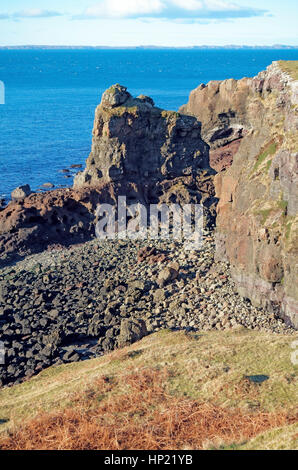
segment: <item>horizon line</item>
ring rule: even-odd
[[[8,45],[0,46],[0,50],[7,49],[38,49],[36,48],[45,49],[229,49],[227,48],[237,49],[298,49],[298,45],[283,44],[261,45],[241,45],[237,44],[215,45],[209,45],[205,44],[201,45],[177,46],[153,45],[120,46],[96,45],[95,46],[89,45],[65,45],[29,44],[21,44],[19,45]]]

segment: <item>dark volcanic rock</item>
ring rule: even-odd
[[[43,250],[55,244],[65,245],[89,240],[94,234],[94,224],[96,208],[99,202],[114,202],[110,195],[112,190],[103,186],[90,190],[59,189],[40,194],[34,193],[28,196],[21,202],[10,202],[6,208],[0,212],[0,265],[12,256],[18,255],[22,256]]]
[[[125,87],[115,85],[106,91],[103,95],[101,103],[96,110],[93,134],[92,150],[86,164],[86,169],[75,177],[74,187],[91,186],[96,186],[104,181],[127,181],[141,185],[147,184],[149,180],[155,182],[190,175],[196,177],[203,170],[210,170],[207,145],[203,142],[200,136],[200,123],[196,118],[169,111],[165,111],[153,106],[149,98],[134,98],[127,92]]]
[[[131,344],[139,340],[148,334],[145,322],[141,319],[125,319],[121,321],[120,335],[118,337],[118,346],[121,347]]]
[[[214,171],[210,168],[208,147],[200,136],[201,124],[196,118],[157,108],[151,98],[142,95],[134,99],[127,91],[125,87],[114,85],[104,93],[100,105],[96,108],[93,132],[92,149],[83,172],[77,174],[74,181],[74,188],[92,188],[104,184],[112,184],[113,196],[126,196],[128,205],[139,202],[145,205],[156,203],[203,203],[211,217],[215,217],[215,203],[213,183]]]
[[[8,258],[16,254],[21,256],[56,245],[62,246],[87,240],[94,236],[96,219],[95,212],[99,203],[115,204],[118,196],[126,196],[128,205],[139,202],[147,206],[153,203],[202,203],[205,207],[207,220],[214,223],[216,202],[213,183],[214,172],[209,165],[208,145],[200,138],[200,123],[196,118],[169,111],[165,111],[155,107],[152,99],[143,95],[133,99],[124,86],[116,85],[106,91],[103,95],[101,103],[96,109],[91,153],[86,163],[86,169],[75,176],[74,189],[58,189],[39,194],[30,194],[30,188],[25,186],[15,190],[12,201],[0,214],[0,258],[6,262]]]

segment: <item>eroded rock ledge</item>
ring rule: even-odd
[[[202,121],[202,137],[211,144],[210,161],[213,153],[221,154],[227,146],[236,145],[235,150],[231,156],[233,163],[231,167],[216,176],[215,180],[217,195],[219,199],[217,210],[217,258],[228,259],[231,263],[233,277],[242,296],[250,298],[253,303],[270,308],[279,307],[285,318],[294,325],[298,327],[298,291],[297,287],[298,245],[297,217],[298,199],[298,106],[298,81],[288,71],[293,70],[297,77],[298,62],[287,63],[274,63],[256,77],[239,80],[227,80],[220,82],[210,82],[207,86],[202,85],[191,93],[189,103],[182,108],[184,112],[190,112]]]

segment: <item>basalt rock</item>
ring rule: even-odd
[[[208,118],[205,122],[205,136],[212,123],[218,124],[218,112],[228,111],[229,89],[231,98],[230,105],[231,115],[228,126],[234,132],[237,127],[245,130],[238,149],[234,156],[232,166],[224,172],[217,174],[215,178],[216,192],[219,199],[217,210],[217,259],[228,259],[232,267],[232,274],[241,295],[250,298],[254,304],[264,306],[271,310],[279,310],[287,321],[298,327],[298,291],[297,287],[298,245],[298,219],[297,215],[298,201],[298,121],[297,117],[298,103],[298,82],[284,71],[285,63],[274,63],[256,77],[243,79],[239,81],[226,81],[214,86],[214,95],[207,108]],[[209,134],[211,139],[217,131]]]
[[[214,222],[216,212],[215,208],[216,202],[213,181],[215,172],[209,167],[209,146],[200,138],[201,124],[196,118],[157,108],[151,98],[143,95],[133,98],[124,86],[114,85],[104,92],[100,105],[96,109],[91,153],[87,160],[85,170],[77,174],[73,189],[59,189],[40,194],[29,194],[25,187],[19,189],[8,206],[0,212],[0,258],[6,258],[14,254],[23,255],[55,245],[66,245],[90,239],[95,234],[96,208],[101,202],[116,205],[118,196],[126,196],[127,206],[139,202],[145,205],[156,203],[176,203],[180,204],[201,203],[205,206],[206,221]]]
[[[191,92],[188,103],[184,105],[180,108],[180,112],[197,117],[202,124],[202,137],[210,146],[210,165],[217,171],[221,171],[227,169],[232,163],[234,155],[237,153],[241,140],[251,129],[251,124],[247,117],[246,110],[248,97],[252,94],[252,90],[250,86],[250,80],[245,79],[239,80],[230,79],[222,81],[210,81],[207,85],[202,84]]]
[[[74,187],[96,186],[103,181],[129,181],[144,186],[150,181],[157,183],[164,180],[172,180],[179,177],[190,176],[194,178],[204,170],[209,170],[208,147],[202,140],[200,136],[200,123],[196,118],[182,115],[176,112],[164,111],[154,106],[153,100],[144,96],[134,98],[127,92],[125,87],[114,85],[104,93],[100,104],[96,109],[91,153],[86,163],[86,169],[75,178]]]
[[[93,237],[95,233],[94,224],[96,207],[99,202],[114,203],[112,187],[103,185],[95,189],[75,190],[70,188],[50,191],[43,194],[39,193],[33,193],[19,201],[11,201],[0,213],[0,266],[16,256],[23,256],[49,248],[54,244],[65,245],[86,241]]]
[[[202,140],[200,135],[201,127],[200,122],[194,117],[182,115],[176,112],[166,111],[155,107],[152,98],[141,95],[134,99],[123,86],[114,85],[103,94],[101,104],[96,108],[93,132],[92,149],[87,161],[85,170],[77,175],[74,182],[74,188],[96,187],[100,184],[113,182],[115,193],[126,196],[128,203],[141,202],[145,204],[164,202],[180,203],[201,202],[214,209],[213,172],[209,165],[209,158],[208,145]]]

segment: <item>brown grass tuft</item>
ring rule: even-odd
[[[237,409],[227,409],[212,405],[169,395],[165,389],[169,374],[167,370],[145,369],[125,376],[117,377],[102,376],[95,381],[89,389],[82,394],[73,397],[73,407],[49,413],[42,414],[0,439],[0,450],[37,449],[95,449],[99,450],[148,449],[152,450],[173,449],[199,449],[206,448],[206,442],[231,444],[245,441],[266,430],[298,421],[298,416],[289,416],[283,412],[275,413],[261,412],[247,413]]]

